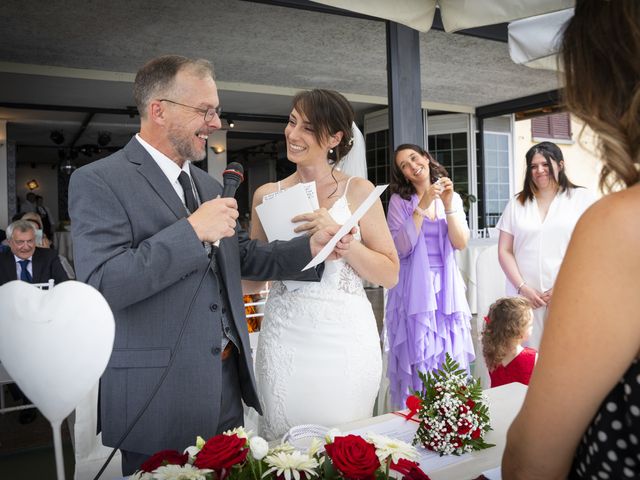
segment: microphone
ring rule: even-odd
[[[240,184],[244,179],[244,170],[242,164],[235,162],[233,162],[227,165],[227,169],[223,173],[223,191],[221,197],[224,198],[229,198],[234,197],[237,189]]]

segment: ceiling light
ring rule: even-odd
[[[227,120],[229,128],[233,128],[235,127],[235,123],[231,118],[227,118]]]
[[[72,163],[71,158],[67,158],[60,166],[60,171],[65,174],[70,175],[76,168],[76,166]]]
[[[39,188],[39,185],[36,179],[31,179],[33,180],[29,180],[26,184],[27,188],[31,191],[35,190],[35,189]]]
[[[50,137],[51,141],[57,145],[63,144],[65,140],[64,137],[63,132],[60,130],[55,130],[51,132]]]
[[[108,145],[111,141],[111,136],[110,132],[100,132],[98,135],[97,142],[99,146],[104,147]]]
[[[211,146],[211,147],[216,154],[220,154],[224,152],[225,151],[225,147],[223,145],[217,144],[215,144]]]

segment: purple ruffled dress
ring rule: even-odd
[[[411,216],[419,200],[414,194],[408,202],[395,193],[390,200],[388,212],[388,222],[400,259],[399,283],[388,292],[385,323],[387,336],[388,364],[387,372],[390,383],[391,399],[395,408],[403,408],[407,395],[423,387],[417,372],[425,372],[440,368],[447,352],[464,368],[469,369],[469,364],[475,358],[470,326],[471,315],[465,295],[465,287],[456,264],[454,250],[449,239],[444,207],[440,199],[436,200],[436,220],[425,218],[420,232],[417,232]]]

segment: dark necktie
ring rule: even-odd
[[[189,175],[185,171],[181,171],[178,180],[183,190],[185,199],[186,206],[190,213],[193,213],[197,209],[197,205],[193,191]]]
[[[21,266],[21,269],[20,280],[30,283],[32,283],[32,276],[29,272],[27,267],[28,267],[30,260],[21,260],[18,262]]]

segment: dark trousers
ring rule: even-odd
[[[220,414],[216,434],[238,427],[243,425],[244,414],[241,398],[241,391],[239,381],[239,354],[235,348],[233,352],[227,359],[222,362],[222,373],[221,396]],[[128,476],[139,470],[141,465],[150,458],[150,455],[140,453],[126,450],[121,450],[122,460],[122,470],[123,476]],[[190,445],[185,445],[180,447],[181,452]]]

